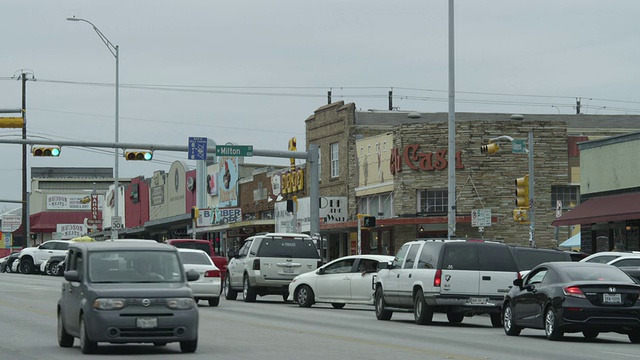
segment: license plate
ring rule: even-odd
[[[294,272],[294,268],[289,267],[285,267],[284,269],[284,273],[289,274],[295,273]]]
[[[157,318],[155,317],[142,317],[136,319],[136,326],[139,328],[154,328],[158,326]]]
[[[603,303],[606,304],[621,304],[622,302],[621,298],[621,294],[605,294],[607,293],[603,294]]]
[[[489,300],[488,298],[470,298],[470,299],[469,303],[474,304],[486,304],[490,301]]]

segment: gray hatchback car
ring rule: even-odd
[[[152,343],[158,347],[171,342],[179,342],[182,353],[196,352],[198,337],[198,310],[187,281],[197,280],[199,276],[195,271],[185,272],[176,248],[161,243],[121,242],[106,241],[89,243],[74,243],[69,247],[68,260],[65,269],[61,295],[57,307],[58,328],[56,333],[60,347],[72,347],[76,337],[80,339],[80,347],[83,354],[96,352],[99,342],[118,343]]]

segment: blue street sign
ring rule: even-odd
[[[189,137],[188,158],[192,160],[206,160],[207,156],[207,137]]]

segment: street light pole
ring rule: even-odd
[[[113,45],[103,33],[92,23],[85,19],[74,17],[67,18],[68,21],[80,21],[85,22],[92,26],[95,31],[111,53],[115,58],[116,65],[115,74],[115,144],[118,145],[119,139],[119,45]],[[111,217],[111,239],[118,239],[118,231],[121,221],[114,222],[114,218],[119,219],[119,151],[117,146],[114,149],[114,211]]]

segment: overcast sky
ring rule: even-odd
[[[305,119],[327,102],[327,91],[332,90],[334,101],[354,102],[359,109],[388,109],[387,93],[393,89],[395,106],[402,110],[448,112],[448,0],[329,0],[317,1],[283,0],[185,1],[145,0],[75,1],[67,0],[1,0],[0,5],[0,46],[0,109],[21,107],[21,82],[11,78],[25,69],[36,79],[27,83],[27,136],[53,140],[114,142],[115,59],[88,23],[65,21],[71,15],[91,21],[120,51],[120,142],[187,146],[189,136],[207,137],[221,144],[230,142],[266,150],[286,150],[289,137],[298,137],[298,150],[304,151]],[[500,1],[455,0],[455,50],[456,112],[544,113],[575,113],[576,98],[581,98],[583,114],[640,114],[638,94],[640,54],[640,0],[574,0]],[[113,149],[91,150],[65,147],[59,159],[28,157],[28,167],[114,166]],[[1,199],[21,200],[21,145],[0,144]],[[154,170],[168,170],[171,162],[182,159],[194,168],[186,153],[156,151],[153,163],[120,161],[120,177],[151,176]],[[288,159],[246,158],[247,163],[287,165]],[[0,129],[0,138],[21,138],[20,129]],[[17,206],[0,203],[0,210]]]

